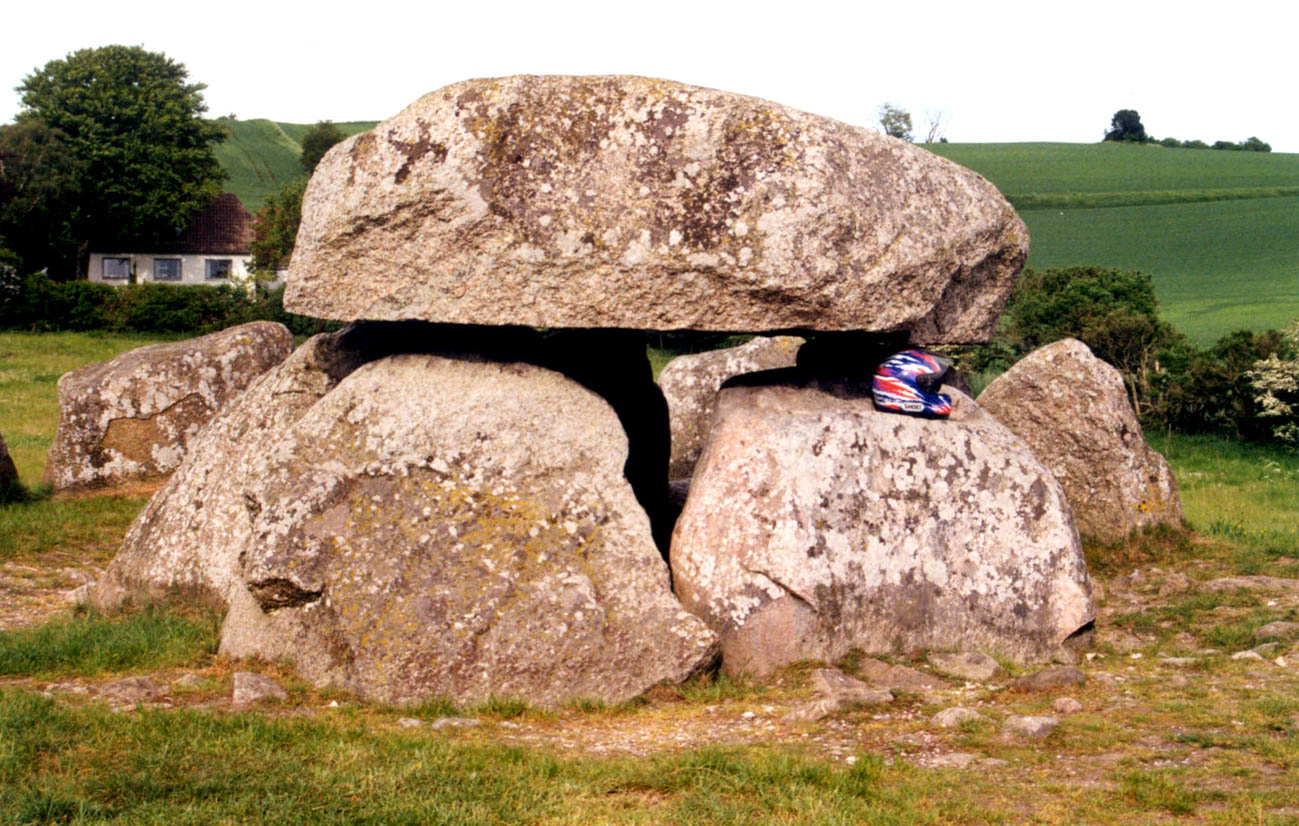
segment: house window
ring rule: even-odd
[[[231,259],[207,259],[205,262],[206,274],[206,278],[211,279],[225,279],[230,277],[232,265]]]
[[[181,259],[177,258],[154,258],[153,278],[157,281],[174,281],[181,280]]]
[[[106,257],[102,259],[102,275],[103,279],[108,280],[129,279],[131,269],[130,258],[126,257]]]

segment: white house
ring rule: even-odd
[[[119,250],[93,251],[89,254],[88,280],[112,284],[130,283],[133,274],[135,283],[158,282],[162,283],[215,285],[247,282],[251,265],[252,217],[233,193],[222,193],[207,207],[200,211],[176,238],[145,251]]]

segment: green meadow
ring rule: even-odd
[[[1027,143],[1023,144],[931,144],[924,147],[985,175],[1015,204],[1031,233],[1030,267],[1096,266],[1141,270],[1152,275],[1164,317],[1197,344],[1206,346],[1232,330],[1280,328],[1299,315],[1299,154],[1174,149],[1140,145]]]
[[[222,119],[221,123],[228,129],[229,136],[215,151],[228,177],[225,186],[227,190],[235,193],[248,210],[255,212],[266,198],[302,174],[299,159],[301,152],[300,140],[313,125],[274,122],[266,119],[242,120]],[[335,124],[343,134],[350,135],[371,129],[377,122],[344,122]]]

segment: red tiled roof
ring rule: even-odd
[[[227,192],[219,195],[212,203],[196,214],[187,227],[179,234],[174,242],[161,244],[151,251],[180,254],[222,253],[246,255],[250,253],[250,244],[253,239],[252,216],[243,206],[236,195]]]

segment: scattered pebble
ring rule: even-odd
[[[1052,705],[1052,710],[1060,714],[1068,715],[1077,713],[1082,711],[1084,707],[1082,703],[1076,699],[1071,697],[1060,697],[1055,700]]]

